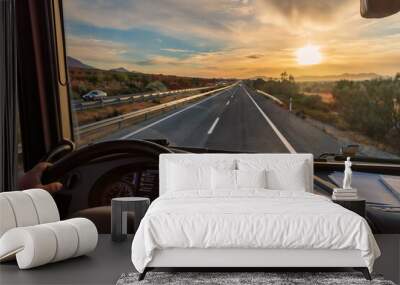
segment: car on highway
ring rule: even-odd
[[[107,97],[107,93],[103,91],[99,90],[93,90],[83,95],[82,98],[85,101],[100,101],[105,98]]]

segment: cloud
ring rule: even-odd
[[[186,63],[184,62],[186,61],[173,57],[164,56],[156,55],[149,55],[148,59],[136,61],[135,64],[141,66],[156,66],[158,67],[163,66],[167,66],[171,65],[178,66]]]
[[[342,17],[348,12],[352,14],[358,13],[359,2],[352,0],[319,1],[301,0],[265,0],[260,2],[264,8],[263,12],[267,12],[270,10],[268,14],[272,14],[272,12],[276,12],[287,21],[293,24],[298,24],[305,21],[309,22],[320,23],[318,24],[325,23],[329,24],[337,17]],[[355,9],[348,9],[350,8],[357,8]]]
[[[104,40],[100,40],[95,38],[85,38],[73,36],[67,36],[67,53],[72,56],[78,56],[92,62],[101,61],[111,61],[111,62],[120,57],[127,52],[128,47],[121,43]]]
[[[69,44],[69,52],[95,66],[125,66],[147,72],[213,77],[242,77],[259,75],[275,76],[286,70],[299,75],[314,73],[318,75],[341,73],[349,71],[356,72],[368,71],[387,74],[396,72],[400,49],[399,26],[400,15],[378,20],[366,20],[359,17],[359,2],[352,0],[321,0],[317,1],[301,0],[209,0],[197,1],[175,0],[116,0],[112,1],[100,0],[69,0],[64,2],[66,20],[82,23],[102,28],[109,33],[110,40],[99,40],[95,38],[74,40]],[[109,28],[120,30],[139,29],[152,31],[177,39],[193,49],[175,48],[181,46],[170,44],[155,38],[150,41],[156,48],[151,51],[141,50],[142,56],[137,58],[131,47],[115,41]],[[307,67],[298,65],[294,55],[297,49],[309,43],[320,46],[325,60],[319,65]],[[206,47],[211,42],[218,48],[205,52],[196,51],[194,47]]]
[[[263,55],[259,54],[251,54],[253,55],[248,55],[247,58],[254,59],[258,59],[263,57]]]
[[[135,67],[133,60],[127,59],[126,54],[132,51],[131,47],[126,46],[125,44],[113,41],[101,40],[94,38],[87,38],[67,35],[66,42],[67,53],[68,55],[79,59],[92,66],[103,69],[109,69],[117,67],[124,67],[128,69],[134,69]]]
[[[166,51],[176,53],[189,53],[194,51],[191,50],[182,49],[170,48],[162,48],[159,50],[164,51]]]
[[[140,26],[159,30],[166,34],[179,34],[187,37],[198,36],[202,37],[205,36],[219,38],[229,32],[230,26],[225,24],[234,18],[233,9],[242,5],[240,2],[207,0],[199,1],[171,0],[156,0],[148,1],[126,0],[116,0],[112,1],[106,0],[69,0],[64,2],[64,6],[65,14],[69,19],[79,21],[99,27],[103,27],[127,30]],[[209,30],[214,30],[214,34],[209,34]],[[227,13],[220,13],[226,9]]]
[[[149,59],[147,60],[136,61],[135,63],[140,66],[149,66],[159,64],[156,61]]]

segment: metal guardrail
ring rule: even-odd
[[[216,92],[224,90],[233,86],[231,85],[216,89],[199,94],[173,101],[162,104],[144,109],[106,119],[96,122],[85,125],[75,128],[75,133],[81,136],[86,133],[94,131],[111,125],[120,124],[125,121],[131,119],[137,118],[142,116],[144,117],[149,114],[166,109],[170,107],[176,106],[183,103],[197,99]]]
[[[101,100],[97,101],[83,102],[81,101],[72,103],[73,109],[76,111],[81,111],[94,108],[100,108],[106,106],[119,104],[131,102],[130,103],[141,101],[147,99],[153,99],[157,97],[164,97],[173,94],[201,90],[214,88],[217,86],[208,86],[206,87],[193,88],[174,90],[162,92],[157,92],[138,94],[130,94],[115,96],[112,98],[108,98]]]
[[[257,89],[256,91],[261,94],[276,102],[281,105],[284,105],[284,102],[274,96],[267,93],[263,91]]]

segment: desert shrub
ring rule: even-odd
[[[124,114],[122,112],[117,109],[114,109],[110,116],[108,117],[114,117]]]
[[[321,111],[325,112],[329,112],[331,108],[329,104],[323,102],[320,96],[316,95],[310,95],[310,96],[299,94],[294,96],[293,97],[293,101],[294,107],[298,106],[307,108],[308,109],[312,109]]]
[[[378,79],[374,80],[358,82],[348,81],[339,81],[333,90],[333,95],[335,99],[335,104],[340,116],[348,125],[353,130],[359,131],[371,137],[382,140],[392,129],[396,129],[400,131],[400,117],[397,102],[400,102],[400,81],[395,79]]]
[[[161,104],[161,102],[159,98],[153,98],[151,101],[151,103],[157,104]]]
[[[323,111],[316,109],[304,109],[304,113],[308,116],[314,119],[322,122],[325,123],[336,126],[338,121],[337,115],[336,115],[332,113]]]
[[[90,75],[87,78],[87,79],[91,84],[95,85],[99,83],[100,81],[100,80],[97,74],[94,73]]]
[[[299,88],[295,81],[293,76],[289,75],[285,72],[281,74],[281,79],[279,80],[274,79],[270,79],[266,81],[262,79],[257,79],[250,83],[254,88],[264,91],[271,94],[280,94],[284,99],[288,100],[292,96],[298,94]]]
[[[127,81],[129,78],[127,74],[128,73],[122,72],[113,72],[111,76],[114,80],[121,82]]]
[[[147,84],[146,89],[146,90],[151,91],[166,91],[167,89],[167,88],[163,83],[163,82],[156,80],[158,81],[153,81]]]
[[[79,83],[77,90],[77,92],[76,93],[80,95],[78,96],[81,96],[89,92],[90,90],[90,88],[84,83]]]

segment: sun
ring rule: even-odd
[[[322,55],[320,51],[320,47],[315,45],[309,44],[301,48],[297,49],[296,54],[297,61],[299,65],[312,65],[319,64],[322,60]]]

